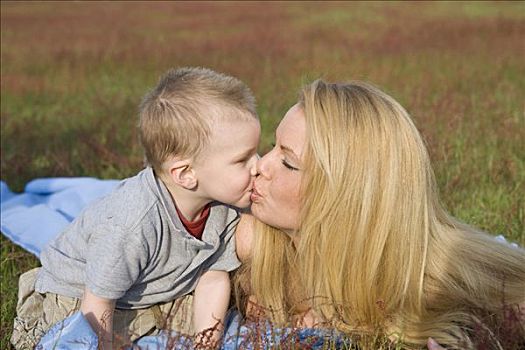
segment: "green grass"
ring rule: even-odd
[[[1,178],[19,192],[30,179],[47,176],[94,176],[102,178],[123,178],[135,173],[142,167],[142,153],[137,141],[137,107],[141,97],[167,68],[186,65],[210,67],[239,77],[252,88],[258,100],[258,109],[263,125],[261,153],[269,148],[277,122],[295,101],[300,85],[318,77],[336,80],[361,79],[376,84],[398,99],[412,114],[429,147],[444,204],[450,212],[465,221],[493,233],[504,233],[507,238],[525,246],[525,154],[522,149],[525,136],[525,71],[523,38],[525,34],[525,4],[500,2],[428,3],[271,3],[35,3],[1,2]],[[1,237],[1,305],[0,348],[7,348],[16,300],[17,279],[20,273],[38,264],[37,260]]]

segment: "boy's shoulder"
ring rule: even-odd
[[[236,225],[240,217],[240,210],[237,208],[218,202],[212,202],[210,206],[211,208],[211,213],[205,225],[205,229],[214,229],[219,230],[231,225]]]
[[[139,220],[159,202],[159,198],[156,192],[155,176],[151,168],[148,167],[141,171],[135,176],[125,179],[110,193],[88,207],[81,215],[84,220],[93,221],[93,224],[105,222],[124,227],[134,226]]]

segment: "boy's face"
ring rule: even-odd
[[[260,125],[257,119],[251,117],[247,120],[218,120],[213,126],[209,143],[193,166],[198,182],[197,190],[206,200],[217,201],[240,208],[244,208],[249,206],[255,172],[255,164],[257,160],[257,148],[260,136]]]

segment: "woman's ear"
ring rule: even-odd
[[[189,190],[192,190],[196,188],[198,183],[194,169],[192,167],[192,163],[191,159],[185,159],[181,160],[175,159],[169,164],[168,173],[172,181],[177,185]]]

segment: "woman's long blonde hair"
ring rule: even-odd
[[[298,232],[300,243],[295,247],[287,235],[263,224],[257,224],[250,270],[251,291],[261,305],[272,310],[270,316],[281,325],[293,315],[303,311],[305,302],[322,318],[345,333],[379,331],[387,336],[394,337],[406,344],[423,345],[429,336],[451,348],[468,348],[473,346],[469,334],[479,327],[487,327],[483,315],[490,318],[505,306],[525,303],[525,251],[498,242],[492,237],[459,222],[445,212],[439,202],[437,189],[426,148],[409,115],[399,103],[373,86],[360,82],[331,84],[318,80],[303,89],[300,101],[306,119],[307,139],[303,186],[302,222]]]

